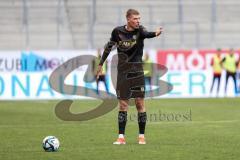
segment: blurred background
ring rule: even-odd
[[[109,34],[115,25],[121,25],[125,23],[125,11],[130,8],[135,8],[139,10],[141,14],[143,24],[150,30],[154,29],[160,25],[164,27],[166,33],[162,36],[160,41],[151,40],[146,42],[146,48],[176,49],[183,48],[183,49],[202,48],[214,48],[218,47],[223,48],[234,47],[239,47],[240,35],[240,21],[239,12],[240,2],[237,0],[203,0],[199,1],[195,0],[124,0],[115,1],[111,0],[17,0],[0,0],[0,13],[1,17],[0,28],[0,49],[4,50],[35,49],[87,49],[102,48],[104,44],[109,38]]]
[[[102,49],[110,37],[111,32],[114,27],[125,24],[125,13],[130,7],[140,11],[142,24],[150,31],[154,31],[157,27],[162,26],[164,31],[160,38],[145,40],[145,52],[147,52],[151,61],[165,65],[170,69],[163,79],[173,84],[174,88],[171,94],[164,95],[167,97],[195,97],[238,96],[239,84],[239,58],[240,26],[240,2],[236,0],[143,0],[43,0],[0,0],[0,99],[10,99],[41,98],[45,99],[56,98],[48,83],[49,76],[54,69],[70,58],[80,55],[88,54],[97,56],[97,49]],[[210,92],[214,70],[212,61],[217,49],[221,48],[221,61],[229,53],[231,48],[234,50],[234,57],[236,66],[235,73],[237,91],[234,83],[231,79],[225,84],[226,68],[222,67],[221,83],[219,94]],[[79,79],[80,74],[76,74],[78,78],[76,81],[85,86],[96,88],[96,84],[87,84]],[[111,55],[108,60],[108,68],[110,68],[111,62]],[[110,89],[114,94],[114,90],[108,79]],[[99,87],[104,90],[104,84]],[[225,91],[226,84],[230,84]],[[110,77],[108,70],[106,76]]]

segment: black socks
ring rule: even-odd
[[[118,118],[119,130],[119,134],[125,134],[125,130],[127,119],[127,111],[119,111]]]
[[[146,112],[142,112],[140,113],[139,111],[138,116],[138,120],[139,130],[139,134],[144,134],[145,133],[145,129],[147,118],[147,116]]]
[[[120,134],[125,134],[125,129],[127,121],[127,111],[119,111],[118,117],[119,133]],[[147,116],[146,112],[142,112],[140,113],[139,111],[138,116],[138,120],[139,130],[139,134],[143,134],[145,133],[145,129],[147,118]]]

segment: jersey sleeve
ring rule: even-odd
[[[117,43],[117,37],[118,31],[116,27],[114,30],[113,28],[113,32],[112,30],[110,41]]]
[[[140,26],[140,34],[142,38],[151,38],[156,37],[156,33],[154,32],[148,32],[146,28],[142,26]]]
[[[114,46],[116,45],[117,41],[117,29],[115,28],[112,32],[110,39],[109,43],[108,41],[104,48],[104,51],[100,61],[99,65],[103,65],[103,64],[107,58],[113,47]]]

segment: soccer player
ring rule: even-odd
[[[145,54],[145,57],[143,61],[144,63],[143,67],[144,69],[145,85],[149,85],[149,89],[152,90],[152,77],[154,69],[153,67],[153,63],[151,59],[150,60],[149,55],[147,51]],[[151,97],[153,97],[152,91],[151,93]]]
[[[216,94],[218,97],[220,87],[221,77],[222,70],[221,59],[222,61],[221,56],[221,49],[218,49],[216,55],[215,53],[211,63],[213,70],[213,78],[211,87],[210,92],[211,93],[212,93],[215,81],[216,79],[217,81],[217,94]]]
[[[231,76],[232,77],[234,84],[234,90],[236,95],[238,93],[237,84],[236,75],[238,62],[235,59],[234,50],[232,49],[230,49],[229,54],[226,55],[221,62],[226,70],[226,74],[225,89],[225,96],[227,93],[228,80]]]
[[[99,84],[101,80],[104,83],[105,87],[106,90],[109,95],[109,90],[106,80],[107,65],[105,62],[103,66],[102,68],[103,68],[101,73],[96,80],[97,86],[96,91],[98,95],[99,93]],[[99,64],[101,57],[101,51],[99,48],[97,51],[97,55],[96,59],[93,60],[93,73],[97,73],[98,64]]]
[[[129,101],[130,98],[134,98],[136,107],[138,112],[138,119],[139,131],[138,144],[146,144],[145,138],[144,136],[147,116],[144,104],[144,100],[145,88],[143,68],[142,59],[144,43],[144,38],[152,38],[160,35],[163,31],[161,27],[154,32],[148,32],[140,23],[140,14],[137,10],[133,9],[129,9],[126,13],[127,25],[119,26],[113,29],[110,40],[106,45],[98,67],[97,76],[101,75],[102,69],[103,64],[111,51],[113,46],[117,46],[118,55],[117,76],[117,84],[116,89],[117,97],[119,100],[119,108],[118,119],[119,135],[117,139],[113,144],[126,144],[125,137],[125,128],[127,121],[127,113]]]
[[[237,70],[238,83],[238,93],[240,96],[240,56],[239,56],[237,68],[238,72]]]

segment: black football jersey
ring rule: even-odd
[[[106,45],[100,62],[100,65],[102,65],[111,51],[114,45],[115,46],[117,47],[118,55],[118,66],[119,64],[119,63],[130,62],[142,62],[143,51],[144,45],[144,39],[147,38],[152,38],[156,36],[154,32],[148,32],[143,26],[139,26],[139,28],[134,30],[135,31],[129,31],[126,29],[126,25],[122,26],[120,26],[113,29],[110,40]]]

